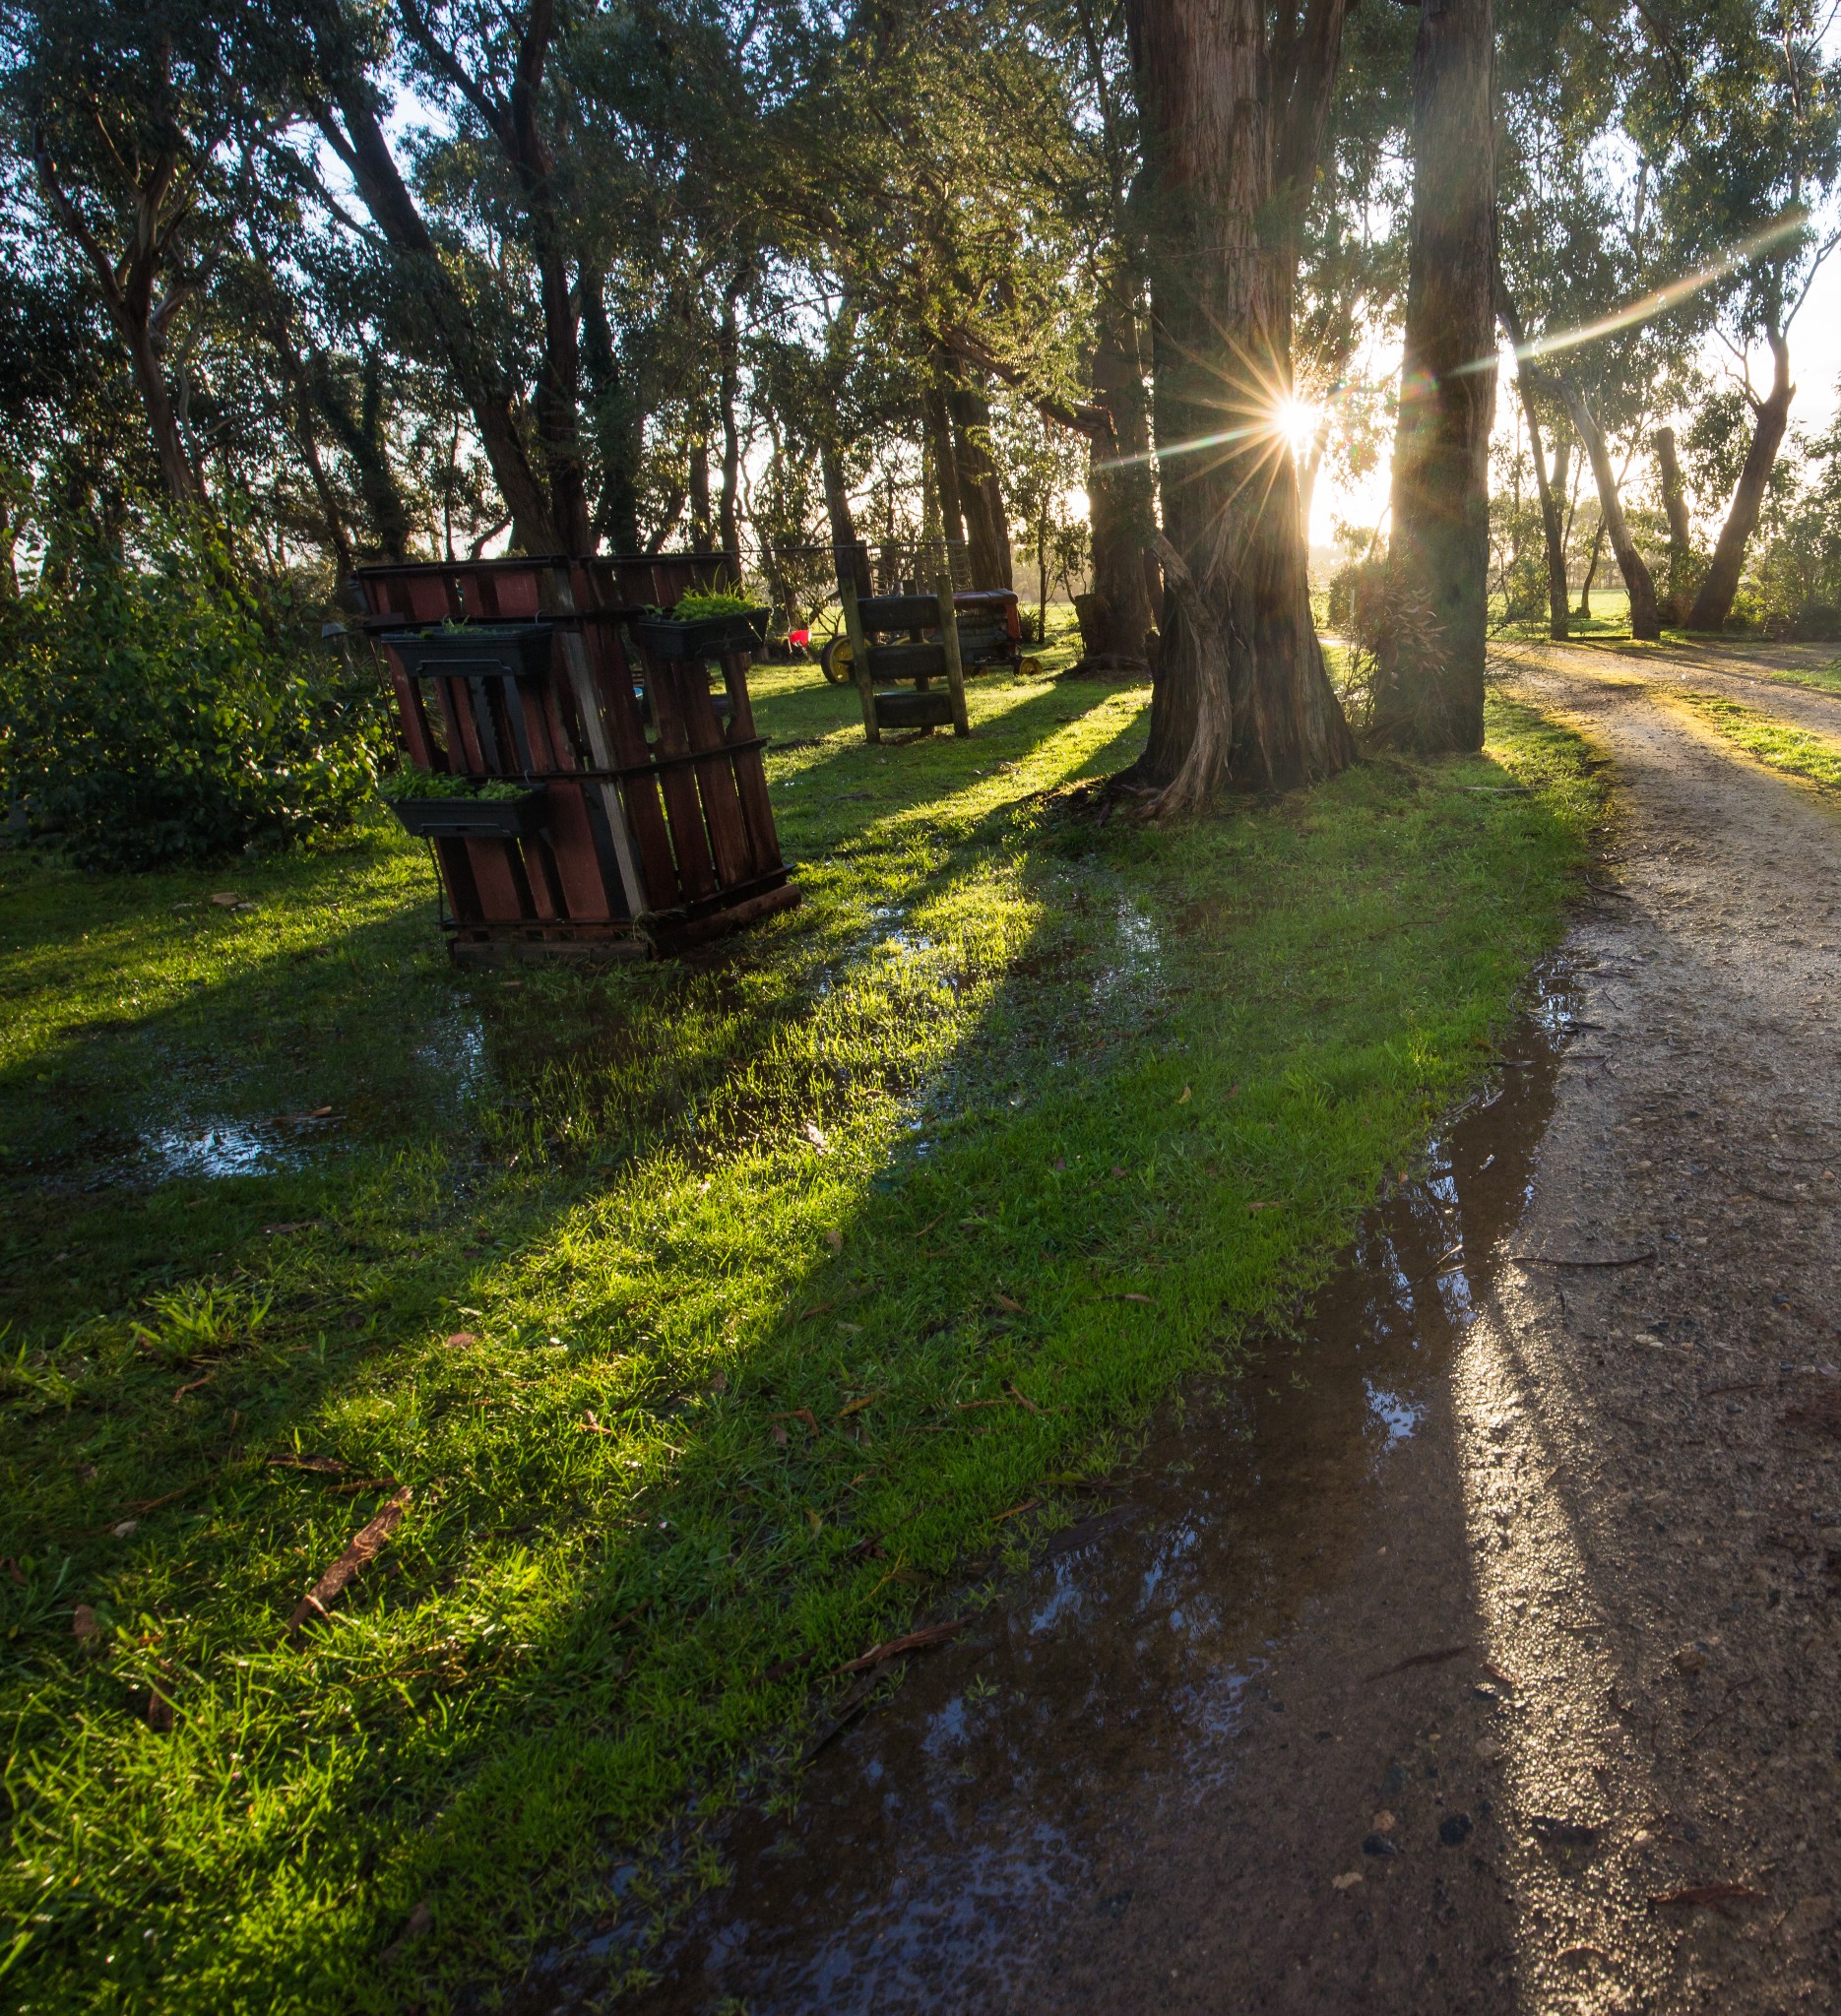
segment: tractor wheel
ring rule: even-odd
[[[840,631],[823,648],[820,655],[820,665],[827,681],[835,685],[848,685],[854,682],[855,675],[853,651],[848,636]]]

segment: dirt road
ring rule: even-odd
[[[1301,1341],[1221,1395],[1199,1394],[1161,1426],[1137,1477],[968,1639],[913,1669],[898,1699],[841,1735],[812,1765],[793,1818],[743,1817],[719,1844],[737,1872],[667,1954],[642,2009],[1143,2011],[1757,2011],[1841,2009],[1841,1125],[1833,1020],[1841,970],[1841,819],[1811,796],[1736,757],[1595,653],[1525,657],[1523,682],[1582,724],[1614,760],[1621,814],[1614,857],[1502,1070],[1499,1093],[1456,1121],[1429,1174],[1380,1205]],[[1841,736],[1841,701],[1749,683],[1742,697]],[[594,1984],[565,1968],[539,1989],[541,2007],[574,2007]]]

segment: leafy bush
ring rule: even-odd
[[[254,846],[285,846],[345,823],[372,791],[389,731],[383,681],[365,667],[354,673],[285,629],[242,581],[221,531],[200,517],[161,514],[142,525],[144,559],[132,562],[91,536],[75,536],[28,593],[0,607],[0,802],[28,831],[56,841],[83,867],[136,868],[218,855]]]

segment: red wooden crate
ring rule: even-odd
[[[747,653],[722,661],[730,719],[719,721],[704,666],[638,660],[645,700],[637,689],[626,625],[641,600],[669,605],[687,589],[712,585],[725,561],[699,554],[635,561],[528,559],[378,566],[357,571],[367,629],[388,658],[406,754],[416,768],[540,784],[546,795],[540,829],[525,836],[435,839],[455,958],[623,956],[679,950],[800,900],[780,853],[746,684]]]

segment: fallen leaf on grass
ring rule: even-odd
[[[174,1708],[172,1702],[155,1686],[149,1686],[144,1712],[144,1718],[149,1729],[159,1733],[169,1733],[174,1726]]]
[[[78,1639],[87,1639],[96,1634],[98,1629],[95,1619],[94,1607],[86,1603],[75,1606],[72,1615],[72,1631]]]
[[[812,1411],[807,1407],[776,1414],[770,1417],[770,1421],[777,1422],[793,1419],[802,1420],[813,1434],[817,1434],[819,1425]]]
[[[284,1455],[267,1458],[268,1467],[280,1468],[332,1476],[343,1476],[347,1467],[341,1460],[326,1456],[307,1456]]]
[[[460,1331],[450,1334],[445,1340],[446,1347],[454,1349],[467,1349],[478,1343],[476,1335],[470,1331]]]
[[[775,1443],[781,1447],[787,1447],[789,1440],[787,1429],[777,1421],[772,1424],[770,1432]]]
[[[1346,1891],[1365,1882],[1364,1875],[1359,1871],[1349,1871],[1337,1875],[1331,1879],[1333,1888],[1338,1891]]]
[[[140,1522],[136,1519],[130,1518],[119,1522],[110,1530],[116,1539],[128,1539],[137,1531]]]
[[[1148,1305],[1152,1303],[1153,1298],[1148,1294],[1132,1292],[1115,1293],[1108,1298],[1123,1301]]]
[[[809,1307],[802,1312],[797,1320],[803,1322],[830,1312],[835,1306],[835,1301],[828,1300]]]
[[[295,1633],[313,1615],[327,1616],[327,1606],[336,1599],[366,1564],[379,1553],[401,1520],[412,1497],[412,1487],[404,1485],[358,1533],[336,1562],[332,1565],[296,1606],[288,1621],[288,1632]]]
[[[838,1674],[866,1671],[890,1659],[911,1652],[929,1648],[948,1640],[963,1628],[966,1619],[960,1618],[922,1628],[872,1647],[866,1653],[835,1670]]]
[[[582,1420],[576,1424],[578,1431],[592,1432],[603,1435],[612,1435],[618,1431],[600,1424],[592,1411],[587,1411]]]
[[[1764,1894],[1745,1884],[1734,1882],[1715,1882],[1688,1886],[1650,1896],[1647,1902],[1651,1909],[1707,1907],[1721,1910],[1723,1916],[1732,1916],[1722,1908],[1729,1902],[1747,1901],[1762,1901]]]
[[[1176,1103],[1182,1103],[1187,1102],[1191,1097],[1191,1087],[1185,1086]]]
[[[843,1241],[843,1234],[841,1228],[834,1227],[826,1228],[824,1237],[834,1254],[841,1253]]]
[[[217,907],[227,909],[237,907],[243,900],[240,893],[231,891],[211,892],[209,899],[210,903]]]
[[[182,1385],[173,1392],[172,1399],[173,1404],[177,1404],[183,1398],[209,1384],[215,1376],[215,1369],[194,1380]]]
[[[1249,1215],[1273,1209],[1283,1208],[1281,1201],[1275,1200],[1250,1202],[1247,1207]]]
[[[807,1120],[802,1130],[804,1138],[814,1147],[821,1151],[827,1150],[828,1140],[825,1132],[814,1123]]]
[[[1416,1655],[1387,1668],[1366,1675],[1365,1680],[1372,1682],[1418,1668],[1440,1665],[1468,1654],[1472,1648],[1466,1644]]]
[[[857,1413],[871,1406],[882,1397],[880,1393],[870,1393],[849,1402],[840,1409],[837,1418],[841,1419]]]
[[[1007,1294],[1000,1292],[994,1297],[997,1306],[1006,1313],[1016,1315],[1024,1314],[1023,1305]]]
[[[1042,1501],[1038,1498],[1032,1498],[993,1516],[992,1523],[999,1523],[1027,1512],[1036,1508]]]

